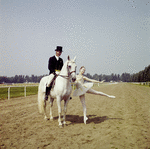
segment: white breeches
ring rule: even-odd
[[[49,75],[48,78],[47,85],[45,86],[49,87],[55,75],[53,73]]]

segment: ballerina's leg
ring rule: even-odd
[[[85,95],[83,95],[79,96],[79,97],[82,104],[84,117],[84,122],[86,125],[86,122],[88,118],[86,116],[86,108],[85,99]]]
[[[106,94],[102,92],[97,91],[92,89],[90,89],[86,92],[89,93],[97,95],[105,96],[111,98],[115,98],[115,96],[113,96]]]

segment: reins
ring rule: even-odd
[[[75,72],[77,71],[73,71],[69,73],[68,75],[68,76],[58,75],[59,76],[64,77],[62,78],[68,79],[69,77],[69,74],[71,75],[73,72],[77,73]]]
[[[70,78],[69,77],[69,76],[57,75],[66,79]]]

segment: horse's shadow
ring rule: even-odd
[[[106,116],[99,117],[98,115],[98,117],[95,115],[87,115],[88,119],[86,123],[86,124],[93,123],[98,124],[108,120],[116,120],[114,119],[119,120],[124,120],[121,118],[110,118]],[[75,115],[66,115],[66,121],[67,121],[71,122],[67,125],[77,124],[80,123],[84,123],[83,120],[83,116]],[[56,119],[58,119],[58,117],[53,118]]]

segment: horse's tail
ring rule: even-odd
[[[44,100],[45,92],[43,92],[43,89],[44,87],[41,79],[38,89],[38,104],[39,112],[42,113],[44,112],[44,103],[45,105]]]

